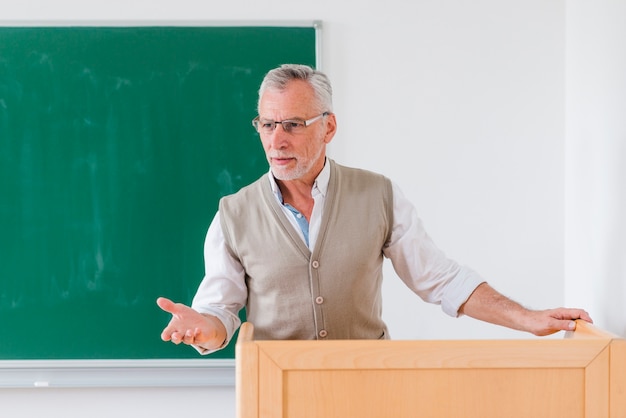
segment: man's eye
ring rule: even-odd
[[[261,123],[261,127],[264,129],[273,129],[275,124],[270,122],[263,122],[265,123]]]
[[[296,129],[304,127],[304,125],[302,122],[298,121],[289,121],[287,122],[290,129]]]

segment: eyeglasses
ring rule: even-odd
[[[293,134],[297,134],[302,132],[310,125],[323,117],[327,116],[330,112],[325,112],[317,116],[307,120],[297,119],[292,119],[280,121],[277,121],[262,119],[258,116],[252,120],[252,124],[259,134],[271,134],[275,131],[278,124],[282,125],[284,131]]]

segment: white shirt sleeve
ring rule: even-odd
[[[222,348],[227,345],[241,323],[238,314],[245,304],[247,299],[247,289],[245,283],[245,273],[240,263],[232,257],[226,246],[221,226],[218,211],[207,231],[204,245],[205,275],[193,299],[191,307],[199,312],[214,315],[224,324],[227,334],[226,340]],[[208,350],[200,346],[194,346],[203,355],[217,350]]]
[[[443,251],[438,248],[426,232],[413,204],[403,195],[397,185],[393,184],[393,197],[394,223],[390,240],[383,250],[385,256],[391,260],[395,271],[405,284],[425,301],[431,303],[440,304],[446,314],[456,317],[461,306],[470,296],[477,286],[484,281],[477,273],[466,267],[461,266],[454,261],[446,257]]]

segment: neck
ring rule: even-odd
[[[291,180],[275,180],[281,192],[284,204],[289,204],[299,211],[309,221],[313,209],[314,201],[312,194],[312,190],[315,180],[321,171],[321,169],[315,173],[315,175],[309,178],[303,178]]]
[[[315,181],[307,181],[300,179],[295,180],[290,180],[286,181],[282,180],[276,180],[278,186],[281,192],[284,201],[291,204],[295,200],[301,200],[311,198],[311,192],[314,182]]]
[[[274,178],[280,190],[284,200],[289,203],[288,200],[290,197],[298,199],[299,198],[311,198],[311,191],[315,182],[325,165],[326,160],[325,157],[316,162],[315,164],[307,173],[300,177],[290,180],[282,180],[275,177]]]

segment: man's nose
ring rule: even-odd
[[[270,140],[274,146],[278,145],[279,144],[285,144],[289,138],[290,137],[290,133],[285,130],[282,124],[278,123],[277,123],[275,127],[275,128],[270,135]]]

